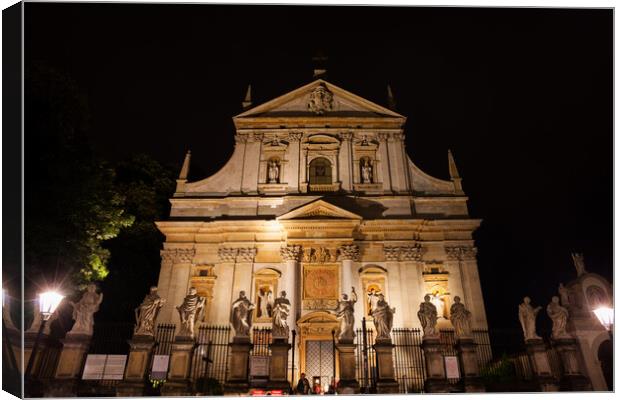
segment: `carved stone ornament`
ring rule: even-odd
[[[335,310],[338,305],[338,300],[334,299],[307,299],[302,302],[303,308],[309,310]]]
[[[218,255],[222,263],[223,262],[253,262],[257,252],[257,248],[218,248]]]
[[[191,263],[195,255],[195,249],[167,249],[159,251],[163,262],[176,264],[179,263]]]
[[[288,245],[285,247],[281,247],[280,252],[281,257],[285,261],[299,261],[302,253],[302,246],[298,245]]]
[[[218,250],[218,254],[220,261],[225,262],[235,262],[236,257],[237,255],[238,249],[234,248],[219,248]]]
[[[387,261],[421,261],[423,255],[425,250],[420,244],[413,244],[415,245],[393,246],[384,246],[384,255]]]
[[[308,110],[318,115],[322,115],[326,111],[331,111],[333,107],[333,94],[322,84],[318,86],[311,92],[307,106]]]
[[[290,132],[288,135],[288,140],[292,142],[298,142],[302,139],[303,135],[303,133],[299,132]]]
[[[323,247],[317,248],[306,248],[304,249],[302,261],[306,263],[318,263],[335,262],[337,258],[335,249],[330,249]]]
[[[238,250],[237,259],[236,257],[237,262],[253,262],[257,252],[257,248],[239,248]]]
[[[342,261],[347,260],[358,261],[360,253],[358,245],[354,244],[346,244],[341,246],[338,250],[338,260]]]
[[[468,260],[475,259],[477,252],[477,248],[472,246],[446,246],[445,249],[447,256],[448,260]]]

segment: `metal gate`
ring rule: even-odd
[[[421,347],[422,341],[422,335],[420,329],[416,328],[396,328],[392,330],[392,338],[394,346],[394,362],[395,378],[399,384],[399,389],[400,393],[418,393],[424,391],[424,385],[426,377],[425,360],[423,350]]]
[[[360,385],[360,389],[362,393],[371,393],[375,391],[376,385],[376,378],[377,374],[376,367],[376,355],[373,347],[374,341],[374,331],[371,329],[366,329],[365,334],[363,329],[358,328],[356,331],[356,336],[355,340],[356,344],[356,378]],[[364,321],[362,325],[366,325]]]
[[[194,351],[192,363],[192,377],[195,382],[209,378],[214,379],[223,384],[226,380],[228,367],[230,326],[218,326],[200,325],[197,331],[196,342],[196,347]]]
[[[310,382],[311,386],[313,386],[316,378],[320,379],[321,386],[324,390],[326,384],[329,385],[334,374],[333,368],[334,360],[334,350],[332,340],[315,340],[317,341],[308,340],[306,343],[306,375]]]

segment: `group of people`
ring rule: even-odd
[[[314,385],[311,386],[309,381],[306,377],[305,373],[302,372],[299,379],[295,389],[295,394],[302,395],[309,395],[332,394],[336,394],[336,381],[333,377],[327,391],[324,391],[321,386],[320,381],[315,381]]]

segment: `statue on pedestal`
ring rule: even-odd
[[[541,308],[541,306],[534,308],[530,305],[531,299],[527,296],[523,298],[523,303],[519,305],[519,320],[521,324],[523,331],[525,340],[534,339],[541,339],[536,333],[536,317]]]
[[[553,296],[551,301],[548,305],[546,310],[548,315],[552,321],[553,324],[552,329],[552,335],[553,339],[571,337],[566,331],[566,324],[568,319],[569,313],[567,309],[560,304],[560,300],[558,296]]]
[[[145,297],[143,301],[134,311],[135,312],[136,324],[134,330],[134,335],[154,336],[154,328],[157,317],[160,310],[165,304],[166,300],[161,298],[157,293],[158,288],[155,286],[151,286],[149,292]]]
[[[104,295],[96,292],[96,284],[90,283],[87,287],[86,291],[82,296],[78,303],[70,302],[73,308],[73,312],[72,317],[75,321],[74,325],[69,334],[77,334],[92,335],[94,323],[93,315],[98,311]]]
[[[341,299],[338,303],[338,307],[335,311],[337,318],[341,321],[339,340],[351,340],[355,337],[354,326],[354,305],[357,300],[357,295],[353,286],[350,298],[347,294],[343,293]]]
[[[268,183],[278,183],[279,179],[279,165],[278,165],[276,160],[272,160],[269,162],[268,171],[268,176],[269,180]]]
[[[194,337],[194,326],[196,321],[196,317],[204,308],[206,299],[196,294],[196,289],[190,286],[188,295],[184,299],[183,303],[179,306],[176,307],[179,313],[181,324],[180,330],[178,336],[183,337]]]
[[[375,305],[372,311],[372,315],[374,322],[375,327],[377,331],[377,340],[381,340],[390,339],[390,335],[393,325],[393,316],[395,312],[395,308],[390,308],[389,304],[386,302],[383,294],[379,292],[378,296],[378,300]]]
[[[578,277],[586,273],[585,264],[583,254],[579,253],[571,253],[571,256],[573,260],[574,265],[576,269]]]
[[[450,319],[454,328],[456,337],[471,337],[471,312],[465,308],[464,304],[460,302],[461,300],[459,296],[454,296],[454,304],[450,308]]]
[[[427,294],[424,298],[424,302],[421,303],[419,310],[417,314],[420,321],[423,329],[424,337],[428,337],[437,336],[438,332],[436,331],[437,317],[437,310],[435,305],[430,301],[431,297]]]
[[[240,291],[238,299],[233,302],[231,309],[230,322],[232,325],[235,332],[235,337],[249,337],[252,323],[252,315],[251,311],[256,307],[247,298],[244,291]]]
[[[272,333],[273,338],[288,338],[289,334],[289,327],[287,323],[287,319],[290,313],[291,303],[286,297],[286,292],[282,290],[281,296],[276,299],[273,306]]]

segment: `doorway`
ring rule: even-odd
[[[322,393],[327,391],[329,385],[334,374],[333,368],[334,364],[334,350],[332,340],[306,340],[305,371],[306,375],[310,382],[313,389],[317,383],[320,385]]]

